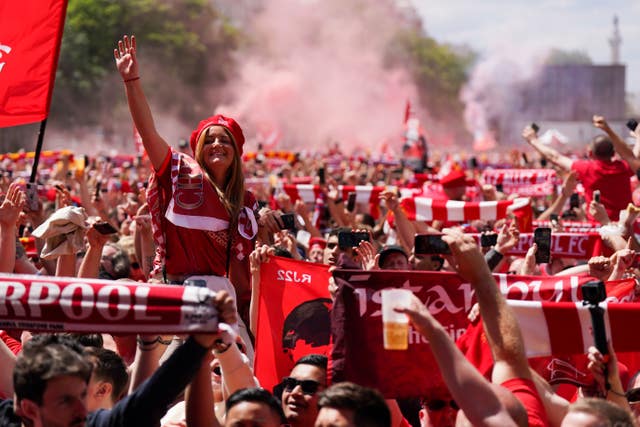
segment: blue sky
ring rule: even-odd
[[[522,0],[499,1],[494,0],[411,0],[421,16],[427,33],[439,41],[457,44],[467,44],[482,55],[489,55],[493,52],[504,50],[530,56],[552,47],[568,50],[579,50],[587,52],[595,64],[610,63],[610,51],[608,40],[613,30],[613,15],[617,13],[622,40],[621,62],[627,65],[627,92],[640,93],[640,0],[615,0],[605,1],[583,0],[542,0],[537,2]]]

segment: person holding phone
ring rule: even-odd
[[[265,210],[259,219],[258,206],[252,193],[245,189],[242,162],[243,147],[245,140],[242,129],[236,120],[219,114],[203,119],[191,134],[189,142],[192,156],[174,150],[158,132],[141,83],[141,74],[136,55],[136,37],[123,36],[114,52],[116,65],[124,84],[130,111],[153,169],[148,192],[154,237],[157,247],[152,277],[173,283],[181,283],[191,275],[227,278],[226,290],[236,292],[240,313],[246,313],[250,297],[249,255],[253,249],[259,229],[273,233],[278,230],[276,219],[271,211]]]
[[[631,188],[629,179],[640,166],[640,159],[636,159],[632,151],[614,132],[603,117],[597,115],[592,117],[594,126],[604,131],[606,135],[598,135],[591,142],[588,149],[590,159],[586,160],[580,159],[574,160],[560,153],[551,147],[543,144],[537,139],[537,133],[530,125],[525,128],[522,135],[528,143],[550,161],[565,171],[575,171],[585,190],[586,205],[590,206],[594,190],[600,190],[601,202],[612,220],[617,221],[621,210],[625,209],[632,200],[631,195]],[[614,160],[613,157],[617,152],[624,160]],[[589,219],[594,219],[588,214]]]

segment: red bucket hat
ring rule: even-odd
[[[197,143],[203,131],[212,126],[217,125],[222,126],[230,132],[233,138],[240,157],[243,153],[243,147],[245,140],[241,127],[234,119],[220,115],[215,115],[201,121],[196,129],[192,133],[190,139],[190,145],[194,155]]]

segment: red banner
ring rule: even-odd
[[[3,274],[0,278],[0,329],[24,329],[32,331],[68,332],[143,333],[186,333],[217,330],[217,314],[210,300],[216,295],[207,288],[141,284],[117,281]]]
[[[42,121],[48,114],[60,47],[67,4],[66,0],[23,0],[21,1],[0,1],[0,128]]]
[[[551,254],[556,257],[567,257],[581,259],[587,259],[602,254],[602,240],[599,234],[595,233],[584,234],[582,233],[552,233],[551,240]],[[517,245],[510,250],[506,255],[524,256],[533,243],[533,233],[522,233],[519,237],[519,241]],[[473,234],[477,241],[480,242],[480,234]]]
[[[270,390],[291,372],[295,361],[306,354],[329,354],[330,325],[330,311],[332,305],[328,290],[329,278],[328,266],[272,256],[269,261],[261,265],[259,307],[256,336],[255,374],[262,386]]]
[[[386,397],[395,398],[422,397],[433,387],[437,387],[442,381],[428,344],[420,334],[411,328],[409,334],[409,351],[396,351],[383,349],[380,290],[386,288],[406,288],[413,291],[448,332],[454,340],[463,334],[468,324],[466,315],[474,302],[474,293],[471,286],[452,273],[379,271],[358,271],[338,270],[333,273],[339,288],[332,312],[332,333],[333,345],[330,371],[334,382],[348,380],[367,386],[378,388]],[[573,276],[559,277],[517,276],[495,275],[500,291],[511,299],[542,301],[580,301],[582,297],[579,287],[591,278]],[[635,282],[624,283],[628,293],[632,293]],[[618,282],[610,286],[622,286]]]

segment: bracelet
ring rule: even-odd
[[[173,340],[172,339],[168,340],[164,340],[161,336],[157,336],[155,339],[148,341],[143,340],[139,335],[136,340],[138,345],[147,347],[157,343],[163,345],[167,346],[171,344]]]
[[[339,199],[335,199],[334,202],[335,204],[339,204],[343,202],[343,199],[341,198],[337,198]]]
[[[138,76],[133,78],[127,79],[125,79],[124,82],[125,83],[131,82],[137,80],[141,79],[140,78],[140,76]]]

